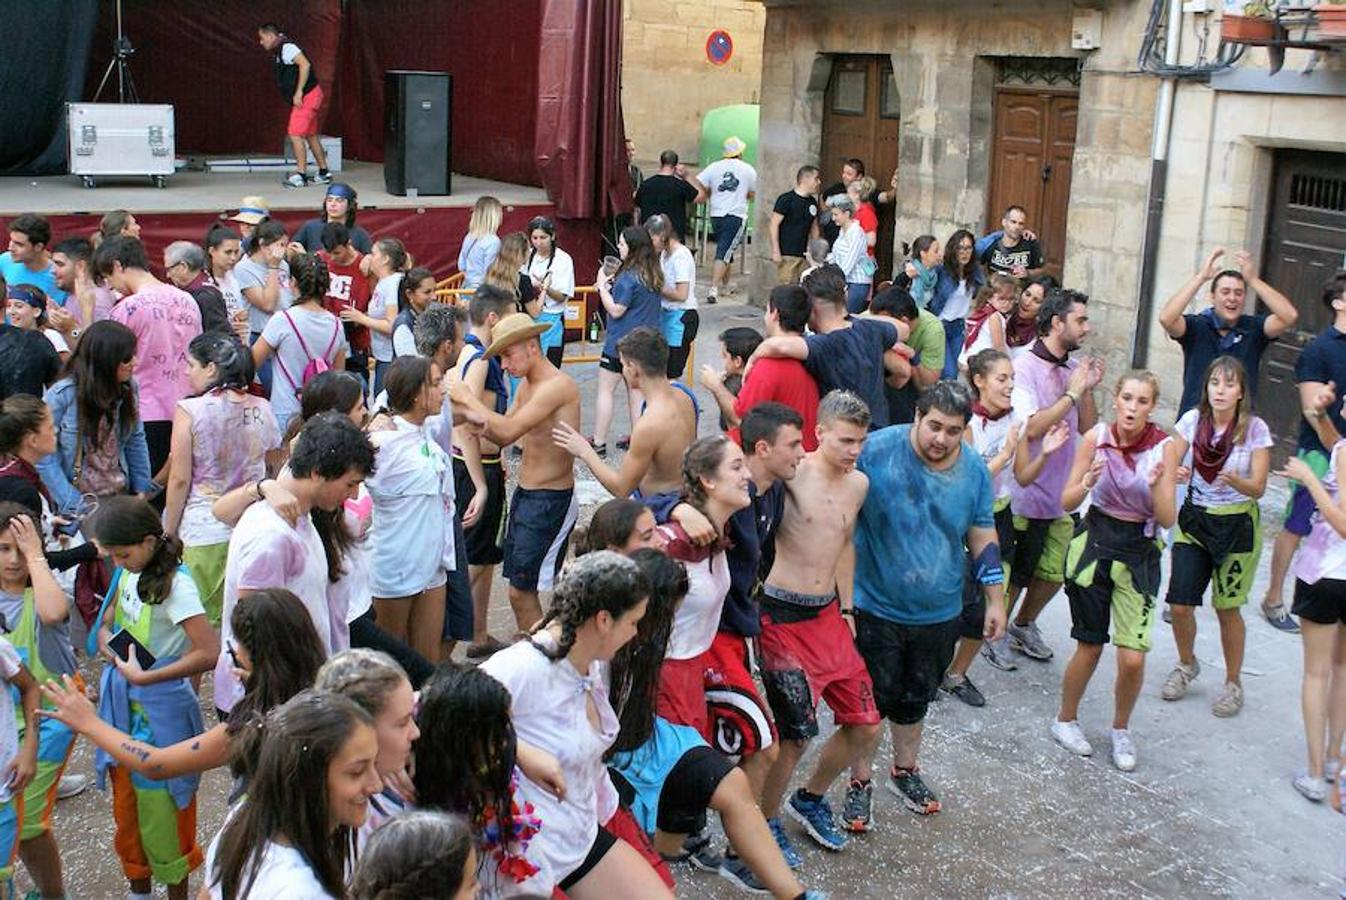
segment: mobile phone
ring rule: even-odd
[[[108,642],[108,648],[124,660],[129,662],[131,652],[134,651],[141,668],[145,670],[151,669],[156,662],[156,657],[139,641],[124,628],[117,631]]]

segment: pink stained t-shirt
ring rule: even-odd
[[[187,348],[191,340],[202,332],[199,306],[190,294],[167,284],[155,283],[123,299],[113,308],[110,318],[130,328],[137,337],[135,376],[140,388],[140,414],[143,422],[172,421],[177,401],[189,395],[191,390],[186,371]]]
[[[1078,408],[1072,406],[1065,419],[1068,424],[1069,436],[1065,445],[1048,455],[1039,476],[1027,486],[1020,486],[1015,482],[1011,484],[1011,504],[1014,514],[1032,519],[1058,519],[1065,515],[1061,502],[1061,495],[1070,470],[1079,436]],[[1030,351],[1015,359],[1013,363],[1015,382],[1012,395],[1012,410],[1026,422],[1039,410],[1050,406],[1064,395],[1070,376],[1077,364],[1073,359],[1061,364],[1056,364],[1043,359]],[[1029,442],[1029,450],[1032,458],[1041,453],[1041,439]]]

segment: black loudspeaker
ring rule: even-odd
[[[384,174],[386,190],[391,194],[405,196],[410,189],[421,195],[447,195],[451,193],[451,134],[452,78],[448,73],[440,72],[395,70],[385,72],[385,115]]]

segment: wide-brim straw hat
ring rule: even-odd
[[[253,225],[257,225],[269,217],[269,210],[265,197],[257,195],[250,195],[242,198],[239,211],[229,218],[233,221]]]
[[[500,320],[493,328],[491,345],[487,349],[487,355],[497,356],[506,349],[520,342],[543,334],[552,327],[549,323],[539,323],[526,313],[513,313]]]

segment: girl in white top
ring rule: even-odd
[[[235,230],[218,223],[207,234],[205,247],[208,260],[208,279],[220,291],[232,321],[238,312],[247,310],[249,304],[243,298],[233,271],[241,256],[241,237]]]
[[[343,369],[349,347],[340,320],[321,305],[331,283],[327,264],[315,255],[299,255],[292,260],[292,269],[299,298],[292,306],[271,317],[252,347],[253,364],[260,369],[274,353],[277,358],[270,391],[272,410],[282,431],[300,408],[299,395],[304,386],[305,374],[311,363],[321,360],[328,369]]]
[[[602,827],[617,810],[618,798],[602,759],[619,732],[619,721],[609,701],[607,667],[614,654],[633,638],[647,604],[647,587],[635,563],[610,551],[597,551],[572,562],[559,579],[549,612],[530,638],[490,657],[480,668],[506,686],[513,699],[512,716],[518,739],[557,757],[566,787],[563,800],[527,776],[520,781],[521,798],[533,804],[543,825],[530,847],[530,857],[534,849],[565,894],[575,900],[605,900],[612,897],[670,898],[674,896],[633,846],[615,839]]]
[[[211,900],[273,900],[324,900],[346,897],[345,880],[352,862],[353,835],[367,819],[370,799],[383,787],[377,770],[378,744],[373,718],[349,698],[328,692],[305,690],[270,712],[263,728],[245,730],[244,737],[262,741],[256,769],[247,786],[247,799],[235,806],[207,852],[204,886]]]
[[[564,350],[564,315],[568,301],[575,296],[576,286],[574,264],[570,255],[556,246],[556,226],[550,218],[539,216],[529,221],[528,234],[532,249],[523,272],[531,279],[536,295],[542,298],[542,308],[537,320],[549,324],[549,330],[540,336],[542,350],[554,365],[561,367]]]
[[[1014,308],[1016,289],[1011,281],[1000,276],[993,276],[990,284],[979,289],[973,303],[973,309],[966,319],[964,343],[958,358],[959,369],[966,369],[970,357],[986,349],[1006,350],[1006,328],[1008,317]]]
[[[662,331],[669,345],[667,376],[671,379],[680,379],[684,374],[689,356],[699,329],[699,315],[695,293],[696,263],[691,251],[681,243],[668,217],[662,214],[657,214],[646,220],[645,226],[660,257],[661,266],[664,276],[664,284],[661,291]]]
[[[438,660],[443,632],[447,573],[455,569],[452,465],[437,429],[444,426],[439,366],[424,357],[399,357],[389,369],[386,381],[390,417],[381,416],[369,433],[377,452],[375,473],[366,482],[374,504],[370,580],[379,628],[409,645],[427,660]]]
[[[253,378],[252,356],[235,338],[207,332],[193,339],[187,350],[187,374],[195,396],[179,401],[175,413],[163,530],[183,540],[184,562],[191,572],[212,625],[218,627],[221,615],[225,562],[232,529],[213,515],[210,507],[221,495],[250,481],[262,480],[267,470],[267,454],[279,450],[281,433],[269,402],[246,391]]]
[[[1194,651],[1197,628],[1195,613],[1209,584],[1212,588],[1212,603],[1219,623],[1225,664],[1225,684],[1211,705],[1214,714],[1223,718],[1237,714],[1243,705],[1241,674],[1246,634],[1241,609],[1249,596],[1261,551],[1259,500],[1266,489],[1273,440],[1266,422],[1251,414],[1251,399],[1244,367],[1234,356],[1221,356],[1208,365],[1201,402],[1177,421],[1171,450],[1179,478],[1187,474],[1190,487],[1181,509],[1171,555],[1171,574],[1166,602],[1170,605],[1179,661],[1165,681],[1161,696],[1166,700],[1179,700],[1201,670]]]
[[[1010,505],[1012,481],[1025,485],[1034,481],[1049,455],[1063,445],[1069,433],[1065,426],[1054,427],[1044,436],[1041,454],[1031,459],[1023,433],[1024,417],[1013,410],[1011,400],[1014,384],[1014,371],[1008,356],[1000,350],[985,349],[967,360],[966,374],[976,396],[964,440],[972,446],[985,462],[992,478],[994,518],[1002,561],[1013,558],[1016,537]],[[980,622],[972,622],[973,627],[960,637],[953,660],[942,684],[943,689],[973,706],[982,706],[985,700],[966,674],[984,642],[979,637]],[[985,651],[989,661],[1001,668],[1014,668],[1006,637],[1002,637]],[[975,605],[980,595],[979,585],[970,578],[966,586],[973,595],[969,601]]]
[[[370,328],[371,338],[371,354],[375,360],[375,376],[371,396],[376,397],[382,391],[384,374],[394,357],[393,335],[398,308],[398,300],[402,275],[412,265],[403,243],[393,237],[378,240],[362,262],[361,267],[375,283],[366,311],[362,312],[352,306],[343,307],[339,315],[343,321]]]

